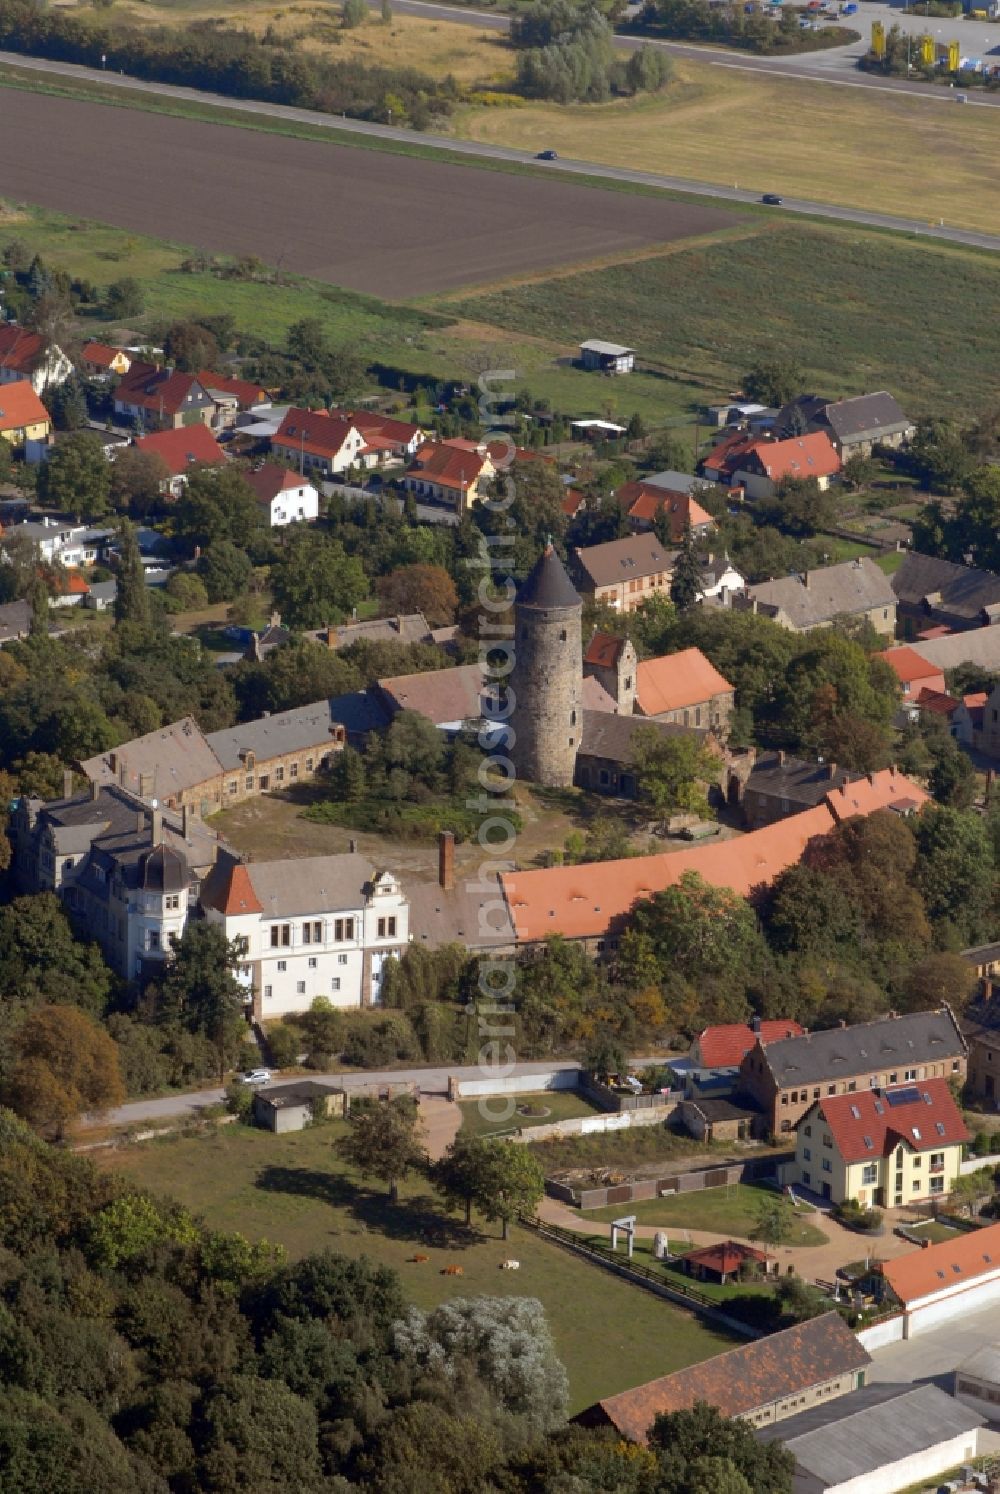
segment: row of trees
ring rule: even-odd
[[[603,11],[595,3],[574,4],[572,0],[535,0],[530,6],[512,16],[510,32],[512,44],[519,49],[517,78],[519,89],[529,97],[552,99],[557,102],[604,102],[614,93],[631,93],[660,90],[671,77],[671,62],[662,52],[644,45],[623,62],[615,57],[612,27]]]

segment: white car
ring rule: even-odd
[[[272,1075],[270,1070],[266,1068],[257,1068],[244,1072],[240,1077],[240,1082],[249,1086],[258,1086],[265,1085],[271,1082]]]

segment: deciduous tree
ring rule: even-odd
[[[4,1087],[7,1104],[37,1128],[61,1133],[68,1121],[83,1112],[98,1113],[123,1102],[125,1096],[114,1042],[83,1010],[68,1006],[42,1006],[29,1014],[13,1039],[17,1060]]]
[[[385,1101],[373,1100],[358,1101],[351,1105],[348,1134],[336,1145],[340,1155],[364,1177],[373,1176],[386,1183],[392,1200],[398,1200],[398,1185],[412,1170],[425,1164],[426,1156],[420,1137],[416,1102],[408,1095],[400,1095]]]

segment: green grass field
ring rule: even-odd
[[[544,1303],[560,1355],[569,1369],[573,1412],[599,1398],[723,1351],[737,1341],[561,1248],[515,1226],[504,1244],[497,1225],[469,1235],[456,1216],[449,1216],[421,1178],[403,1183],[399,1205],[392,1205],[381,1186],[364,1184],[348,1173],[332,1151],[341,1126],[333,1125],[282,1136],[235,1126],[191,1138],[164,1139],[108,1156],[104,1164],[139,1185],[182,1201],[215,1227],[283,1244],[292,1258],[324,1248],[385,1263],[399,1271],[407,1297],[424,1309],[454,1297],[473,1294],[536,1296]],[[500,1262],[512,1256],[521,1262],[518,1273],[500,1271]],[[461,1278],[441,1275],[448,1263],[462,1266]],[[412,1263],[415,1251],[430,1256],[426,1263]]]
[[[582,1214],[580,1219],[610,1221],[626,1212],[635,1214],[638,1224],[709,1231],[748,1239],[755,1227],[762,1202],[775,1197],[773,1190],[752,1185],[737,1184],[729,1188],[722,1187],[631,1204],[607,1207]],[[811,1246],[825,1244],[826,1236],[807,1219],[813,1211],[804,1207],[796,1210],[797,1217],[794,1228],[785,1244],[791,1246]]]
[[[478,1100],[463,1101],[458,1105],[462,1115],[462,1134],[472,1136],[487,1136],[507,1133],[516,1128],[527,1128],[599,1114],[600,1110],[575,1090],[546,1092],[518,1097],[518,1110],[507,1120],[498,1121],[483,1113]],[[521,1106],[539,1107],[548,1113],[533,1116],[522,1113]],[[487,1103],[487,1111],[499,1112],[503,1107],[502,1102],[494,1099]]]
[[[703,246],[684,247],[622,267],[551,277],[476,297],[450,296],[447,309],[472,319],[559,340],[569,347],[588,335],[611,337],[636,348],[640,360],[649,359],[696,388],[730,389],[762,352],[771,350],[794,359],[804,369],[805,385],[834,395],[889,388],[914,412],[967,412],[1000,402],[1000,370],[989,357],[990,325],[1000,310],[1000,284],[992,257],[984,254],[851,229],[810,226],[784,226]]]

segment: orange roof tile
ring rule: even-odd
[[[458,439],[445,442],[428,442],[420,447],[409,470],[414,474],[446,488],[463,489],[475,482],[492,467],[488,452],[481,452],[473,442]]]
[[[30,375],[34,370],[45,351],[45,341],[41,335],[27,330],[23,327],[9,324],[0,324],[0,366]]]
[[[950,1092],[948,1079],[933,1078],[878,1090],[870,1089],[828,1097],[817,1102],[811,1109],[818,1109],[826,1123],[841,1156],[847,1163],[888,1156],[900,1143],[919,1153],[969,1141],[970,1134]]]
[[[879,1269],[898,1299],[908,1307],[926,1297],[930,1297],[949,1288],[965,1288],[979,1278],[1000,1272],[1000,1223],[975,1230],[882,1263]]]
[[[90,589],[88,584],[78,569],[69,568],[62,575],[57,575],[56,584],[61,595],[87,595]]]
[[[712,516],[689,495],[640,481],[634,481],[625,484],[618,489],[616,496],[631,518],[652,522],[661,512],[669,519],[671,543],[680,543],[688,523],[694,528],[715,524]]]
[[[939,667],[931,664],[914,649],[904,645],[883,651],[877,656],[893,670],[902,684],[910,684],[918,680],[925,680],[933,678],[940,678],[943,685],[943,675]]]
[[[732,693],[734,688],[716,669],[698,648],[689,648],[680,652],[640,662],[636,672],[636,698],[642,713],[647,716],[657,716],[674,710],[705,703],[715,695]]]
[[[209,429],[202,424],[198,424],[154,433],[136,438],[135,444],[138,449],[161,456],[172,476],[179,476],[195,462],[222,466],[228,459]]]
[[[620,653],[627,640],[596,629],[584,653],[583,664],[604,668],[613,667],[617,661]]]
[[[130,357],[121,349],[95,341],[89,341],[83,345],[81,352],[84,360],[107,368],[111,367],[116,358],[120,356]]]
[[[727,1275],[739,1270],[742,1265],[750,1260],[767,1264],[768,1258],[764,1252],[742,1242],[729,1240],[706,1246],[688,1253],[684,1258],[687,1265],[696,1264],[723,1275]]]
[[[218,879],[211,875],[202,890],[202,901],[209,901],[210,905],[225,916],[238,916],[242,914],[260,913],[264,911],[253,886],[247,866],[240,862],[233,862],[225,869]]]
[[[692,1048],[697,1050],[701,1063],[707,1067],[738,1067],[748,1052],[755,1047],[758,1040],[765,1046],[770,1042],[803,1035],[804,1030],[799,1023],[791,1020],[766,1020],[760,1022],[758,1030],[742,1023],[722,1024],[708,1027],[699,1034]]]
[[[928,802],[929,796],[911,780],[894,769],[889,767],[832,790],[826,796],[826,802],[838,823],[856,815],[867,815],[881,809],[890,809],[899,802],[906,800],[921,806]]]
[[[0,430],[18,430],[26,426],[41,423],[49,424],[50,420],[49,414],[28,380],[19,380],[0,385]]]
[[[358,429],[347,420],[329,415],[326,410],[313,411],[294,407],[289,409],[272,441],[273,445],[291,446],[297,450],[313,455],[329,457],[338,455],[343,448],[351,431]]]
[[[250,381],[219,374],[209,370],[202,370],[195,376],[206,390],[222,393],[236,399],[242,405],[251,406],[268,401],[266,389]]]
[[[779,441],[756,441],[747,448],[746,457],[756,456],[767,476],[774,482],[789,478],[799,479],[834,475],[841,470],[841,459],[825,431]]]

